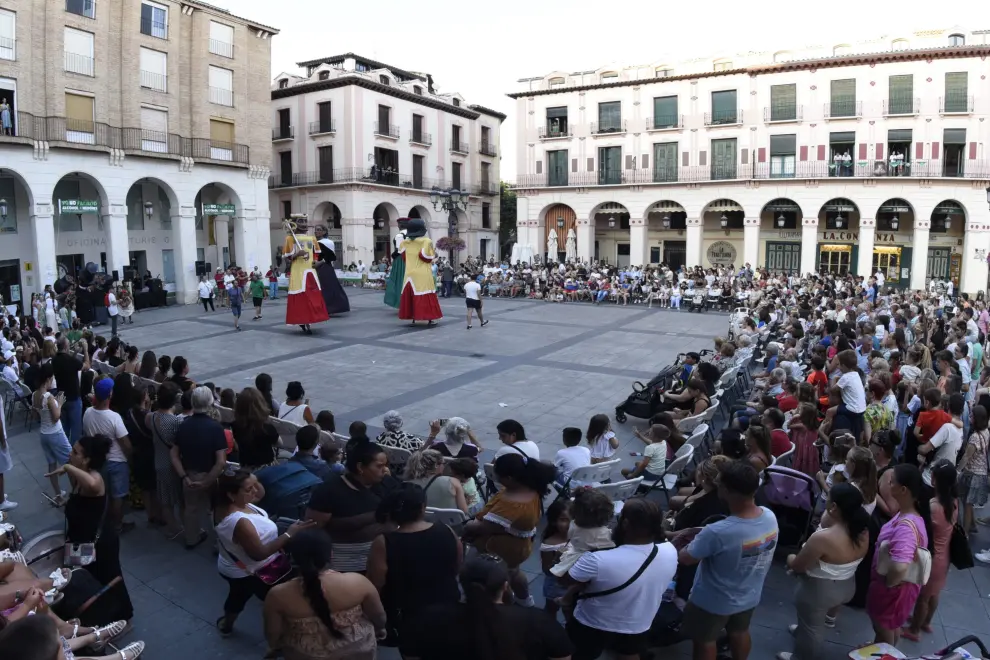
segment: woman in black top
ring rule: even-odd
[[[573,651],[573,646],[562,626],[542,610],[511,605],[512,593],[508,581],[508,571],[503,562],[491,555],[481,555],[467,561],[460,574],[460,582],[465,595],[465,603],[445,603],[428,608],[415,618],[405,623],[402,634],[401,650],[404,660],[447,660],[451,658],[470,658],[477,660],[569,660]]]
[[[379,591],[389,619],[389,631],[392,636],[401,629],[401,622],[423,608],[438,604],[456,603],[461,599],[456,577],[463,558],[463,549],[459,539],[449,526],[425,522],[426,502],[425,492],[419,485],[406,482],[383,497],[375,516],[380,524],[391,523],[396,528],[377,537],[372,543],[367,566],[367,576]]]
[[[239,461],[242,467],[252,470],[270,465],[276,461],[279,441],[279,433],[269,421],[268,407],[260,390],[248,387],[244,389],[236,398],[234,409],[234,421],[231,428],[237,447]]]
[[[131,472],[134,482],[142,492],[140,496],[147,511],[149,523],[158,526],[165,524],[157,494],[157,478],[155,468],[155,453],[153,437],[151,431],[146,425],[145,420],[152,407],[152,399],[155,392],[154,386],[138,386],[133,392],[131,406],[121,415],[133,449],[133,454],[130,459]],[[122,377],[130,378],[129,374],[122,374],[118,379]]]
[[[123,578],[119,557],[120,543],[111,517],[107,515],[108,499],[105,484],[100,472],[104,466],[112,442],[105,436],[84,436],[73,447],[68,464],[59,467],[53,474],[67,474],[73,486],[72,492],[65,507],[66,525],[66,542],[76,544],[95,543],[95,561],[84,567],[100,584],[111,587],[101,600],[103,606],[91,608],[93,616],[100,616],[100,621],[88,620],[85,613],[81,617],[82,625],[98,625],[109,620],[131,620],[134,612]]]

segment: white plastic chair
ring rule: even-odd
[[[283,446],[288,449],[294,449],[296,445],[295,437],[297,432],[301,427],[295,423],[269,416],[268,421],[275,429],[278,433]]]
[[[638,488],[643,481],[643,477],[636,477],[638,478],[607,484],[599,484],[592,487],[597,491],[608,496],[611,501],[616,502],[623,502],[636,494]]]
[[[778,457],[776,457],[772,464],[778,467],[784,467],[791,468],[793,457],[797,446],[792,442],[790,444],[790,448]]]
[[[570,497],[571,484],[589,485],[600,484],[610,479],[613,466],[617,466],[621,461],[618,457],[610,460],[587,466],[576,468],[572,471],[565,483],[563,485],[553,484],[558,493],[557,500],[561,497]]]
[[[709,430],[709,425],[702,423],[694,431],[691,436],[687,439],[686,444],[690,445],[697,450],[700,446]]]
[[[678,478],[682,472],[692,459],[694,451],[694,447],[686,443],[676,452],[675,457],[666,467],[664,472],[660,479],[652,483],[650,491],[654,488],[659,485],[663,491],[668,503],[670,498],[669,491],[675,487]]]
[[[470,520],[467,514],[459,509],[446,509],[427,507],[425,511],[425,521],[434,523],[445,524],[453,528],[461,526]]]
[[[702,423],[705,421],[705,411],[696,415],[681,419],[676,422],[677,427],[683,434],[691,433]]]

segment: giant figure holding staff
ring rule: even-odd
[[[286,325],[299,325],[305,334],[312,334],[311,324],[323,322],[329,318],[320,285],[319,279],[314,268],[314,261],[319,255],[320,247],[314,236],[307,234],[308,218],[303,214],[294,214],[282,222],[287,234],[282,253],[290,267],[286,314]]]

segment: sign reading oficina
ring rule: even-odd
[[[202,209],[203,216],[210,215],[234,215],[236,211],[235,204],[203,204]]]
[[[98,213],[100,203],[96,200],[59,200],[59,213],[66,214]]]

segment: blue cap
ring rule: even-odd
[[[112,379],[107,378],[97,382],[94,386],[94,392],[97,399],[103,401],[110,399],[113,389],[114,383]]]

